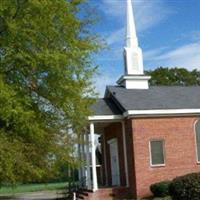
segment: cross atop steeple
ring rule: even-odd
[[[143,63],[143,58],[142,51],[138,44],[138,42],[135,23],[133,9],[131,0],[126,0],[127,6],[127,14],[126,35],[126,45],[124,49],[124,57],[125,69],[124,74],[117,82],[118,84],[127,88],[128,89],[148,89],[148,80],[151,78],[148,76],[144,76]]]

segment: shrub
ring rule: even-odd
[[[200,173],[193,173],[182,176],[181,176],[174,179],[170,185],[169,191],[173,199],[174,200],[199,200],[200,198]]]
[[[169,186],[171,183],[171,181],[164,181],[156,183],[155,183],[150,186],[150,189],[152,193],[153,193],[155,197],[165,197],[169,195]]]
[[[166,196],[168,197],[157,197],[152,200],[172,200],[170,196]]]

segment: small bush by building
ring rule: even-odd
[[[155,197],[164,197],[169,196],[169,187],[171,183],[171,181],[163,181],[161,182],[155,183],[150,186],[150,189],[152,193],[153,193]]]

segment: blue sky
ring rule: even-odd
[[[140,46],[143,50],[144,62],[144,69],[152,69],[160,66],[167,67],[184,67],[190,70],[196,68],[200,69],[200,0],[133,0],[137,32]],[[97,9],[101,19],[99,23],[95,25],[94,30],[106,39],[108,45],[108,49],[103,51],[95,57],[95,61],[99,66],[99,71],[100,73],[94,80],[97,90],[102,97],[106,85],[113,85],[122,74],[124,69],[123,58],[123,50],[125,37],[126,15],[125,7],[126,5],[126,0],[89,0],[90,4]]]

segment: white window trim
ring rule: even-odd
[[[198,160],[198,152],[197,143],[196,134],[197,134],[196,130],[196,126],[197,122],[200,122],[199,118],[198,121],[197,119],[194,123],[194,130],[195,144],[196,158],[196,163],[199,164],[200,164],[200,160]]]
[[[149,142],[149,148],[150,162],[150,166],[153,167],[165,167],[166,165],[166,160],[165,145],[165,140],[163,139],[151,139]],[[162,141],[163,145],[163,149],[164,163],[162,164],[152,164],[152,160],[151,147],[151,142],[153,142],[154,141]]]

